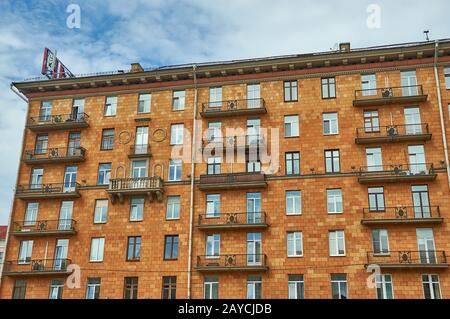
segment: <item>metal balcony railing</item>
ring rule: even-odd
[[[50,124],[73,123],[88,123],[89,119],[89,116],[85,113],[79,113],[75,114],[69,114],[47,115],[42,115],[34,117],[30,117],[30,119],[28,123],[29,125],[40,124]]]
[[[363,221],[368,223],[372,222],[383,221],[396,223],[401,222],[417,221],[418,222],[426,220],[434,220],[438,221],[441,220],[440,207],[438,206],[398,206],[396,207],[384,207],[379,209],[371,208],[363,208]]]
[[[423,96],[423,90],[422,85],[413,85],[411,86],[406,86],[390,87],[369,89],[359,90],[355,90],[355,94],[354,99],[356,101],[360,100],[377,99],[391,99],[399,97],[406,97]]]
[[[163,182],[161,178],[157,176],[151,177],[127,178],[119,178],[110,180],[109,190],[126,190],[147,189],[161,189],[163,186]]]
[[[225,136],[227,137],[219,136],[212,136],[207,138],[202,139],[202,148],[236,148],[243,147],[241,148],[258,147],[262,147],[266,146],[266,140],[262,134],[248,134],[241,136]]]
[[[28,259],[22,259],[24,260],[5,261],[3,271],[5,275],[29,275],[49,274],[56,273],[54,274],[68,273],[67,267],[71,264],[71,259],[34,259],[36,260]]]
[[[137,144],[130,146],[129,158],[130,157],[149,156],[151,155],[150,145],[148,144]]]
[[[213,174],[206,174],[200,175],[200,180],[199,187],[204,189],[208,188],[223,189],[233,188],[252,187],[266,187],[267,185],[265,174],[258,172],[254,173],[235,173]]]
[[[224,116],[242,114],[248,114],[252,113],[254,114],[265,113],[267,112],[264,99],[260,98],[254,99],[238,99],[223,101],[203,103],[202,106],[202,116],[209,116],[211,115]]]
[[[434,251],[430,250],[426,251],[416,251],[405,250],[401,251],[391,251],[387,254],[376,254],[373,252],[367,252],[367,258],[368,264],[377,264],[381,266],[396,267],[396,268],[407,267],[434,267],[448,267],[445,251]]]
[[[421,138],[425,139],[429,139],[431,136],[428,125],[427,123],[423,123],[419,124],[393,125],[373,127],[359,128],[356,129],[356,136],[357,142],[359,141],[364,142],[364,140],[373,140],[374,142],[394,140],[412,140]]]
[[[259,226],[263,227],[267,227],[267,216],[265,212],[249,212],[239,213],[236,212],[232,213],[227,213],[215,215],[211,214],[199,214],[198,219],[198,228],[228,228],[251,227]]]
[[[76,221],[72,219],[61,219],[57,220],[40,220],[32,221],[34,220],[26,221],[17,221],[13,223],[14,227],[12,231],[15,235],[19,234],[42,233],[42,234],[49,233],[58,233],[75,232]]]
[[[82,147],[71,147],[67,148],[61,147],[63,148],[50,148],[43,150],[39,151],[33,150],[29,150],[25,151],[23,160],[27,162],[57,161],[75,159],[85,159],[86,150]]]
[[[69,183],[58,183],[36,184],[22,185],[18,185],[16,191],[16,195],[20,197],[30,196],[37,197],[43,197],[57,195],[62,195],[60,196],[75,194],[79,194],[79,190],[80,184],[75,182]]]
[[[362,177],[367,176],[383,176],[387,175],[392,176],[405,176],[426,175],[430,175],[435,173],[433,163],[418,163],[416,164],[394,164],[382,165],[364,166],[360,167],[359,175]]]
[[[224,255],[213,256],[203,255],[197,256],[196,269],[200,271],[240,271],[267,270],[267,256],[264,254],[222,254]]]

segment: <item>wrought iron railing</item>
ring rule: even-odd
[[[29,150],[25,151],[24,156],[24,160],[30,161],[34,160],[53,159],[58,159],[76,157],[85,157],[86,151],[83,147],[71,147],[67,148],[50,148],[40,151],[33,150]]]
[[[440,218],[440,206],[398,206],[396,207],[367,208],[363,208],[363,219],[368,220],[393,219],[398,220],[418,220],[430,218]]]
[[[369,89],[359,90],[355,90],[355,95],[354,99],[357,100],[380,99],[387,99],[399,97],[414,96],[419,96],[423,95],[423,90],[422,85],[413,85],[411,86],[407,86],[389,87]]]
[[[161,189],[163,186],[163,181],[161,177],[157,176],[151,177],[127,178],[118,178],[110,180],[109,190],[125,190],[146,189]]]
[[[18,185],[16,190],[16,194],[20,195],[29,194],[41,194],[46,195],[44,194],[65,193],[74,193],[79,191],[80,184],[75,182],[71,182],[69,183],[58,183],[36,184],[22,185]]]
[[[14,226],[13,231],[16,232],[21,232],[25,233],[30,232],[40,232],[45,233],[45,232],[68,231],[75,231],[76,221],[72,219],[60,219],[58,220],[40,220],[18,221],[14,222]]]
[[[429,128],[427,123],[423,123],[419,124],[393,125],[372,127],[360,128],[356,128],[356,138],[366,138],[387,137],[394,138],[404,136],[411,136],[418,135],[429,134]]]
[[[47,115],[42,115],[34,117],[30,117],[30,119],[28,123],[29,125],[42,124],[52,124],[75,123],[88,123],[89,119],[89,116],[85,113],[78,113],[74,114],[69,114]]]
[[[382,165],[364,166],[360,167],[360,171],[359,172],[360,176],[376,176],[378,175],[383,176],[387,175],[394,176],[400,176],[423,175],[427,175],[434,174],[434,167],[432,163],[418,163],[416,164],[394,164]]]
[[[265,110],[265,103],[264,99],[260,98],[254,99],[237,99],[224,101],[210,102],[202,104],[202,111],[206,113],[213,112],[217,112],[246,110],[253,109],[251,110],[258,109]]]
[[[240,183],[261,182],[265,182],[265,174],[256,172],[258,173],[234,173],[214,174],[208,175],[206,174],[200,175],[200,184],[229,184]]]
[[[249,212],[239,213],[236,212],[232,213],[227,213],[215,215],[213,214],[199,214],[198,219],[198,226],[210,226],[214,225],[223,226],[254,225],[266,224],[267,217],[265,212]]]
[[[420,265],[447,264],[447,261],[445,251],[436,251],[432,250],[422,251],[416,251],[404,250],[402,251],[391,251],[386,254],[378,254],[371,251],[367,253],[367,259],[369,264],[389,264]]]
[[[30,272],[34,273],[49,272],[62,272],[67,271],[67,267],[71,264],[71,260],[65,258],[63,259],[28,259],[9,261],[5,261],[3,269],[4,273],[20,273],[24,272],[28,273]]]
[[[265,146],[266,142],[264,136],[261,134],[249,134],[241,136],[214,136],[202,139],[202,144],[203,148],[208,147],[212,147],[216,148],[221,147],[225,148],[230,147],[238,147]]]
[[[136,144],[131,146],[130,147],[130,151],[129,155],[132,156],[145,155],[149,155],[151,154],[150,149],[150,145],[148,144]]]
[[[203,255],[197,256],[197,261],[196,266],[200,268],[228,268],[232,269],[235,268],[258,267],[267,267],[267,258],[265,254],[224,254],[222,255],[213,256],[209,255]]]

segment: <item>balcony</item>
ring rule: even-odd
[[[425,102],[427,99],[427,95],[423,93],[422,85],[416,85],[412,86],[408,86],[392,87],[373,89],[355,90],[355,94],[353,103],[354,107],[377,106],[392,104]]]
[[[138,144],[130,146],[130,150],[128,156],[128,158],[136,158],[151,157],[152,155],[150,149],[150,145],[146,144]]]
[[[266,141],[263,135],[252,135],[232,136],[226,137],[216,136],[205,139],[202,139],[202,150],[211,152],[220,153],[229,149],[238,152],[244,149],[247,153],[250,150],[257,150],[266,148]]]
[[[249,212],[245,213],[229,213],[221,214],[217,216],[213,216],[206,214],[200,214],[198,217],[198,223],[197,228],[201,230],[206,230],[215,229],[219,230],[240,229],[255,229],[259,228],[263,229],[268,227],[267,221],[267,217],[265,212]]]
[[[34,236],[32,237],[41,236],[63,236],[72,235],[76,234],[76,221],[71,219],[61,219],[59,220],[52,220],[30,221],[22,221],[14,222],[13,225],[14,227],[11,233],[15,236]]]
[[[64,199],[77,198],[81,196],[79,189],[80,185],[77,183],[73,183],[69,185],[61,183],[49,183],[51,184],[27,185],[18,185],[16,192],[16,197],[24,200],[43,199],[50,199],[59,198]]]
[[[39,164],[56,163],[74,163],[81,162],[85,161],[85,157],[86,151],[83,147],[78,147],[76,148],[52,148],[48,149],[44,152],[37,152],[33,150],[26,150],[24,156],[23,161],[28,164],[35,165]]]
[[[197,256],[197,261],[195,269],[200,272],[225,272],[229,271],[248,272],[252,272],[257,271],[259,272],[268,270],[267,262],[267,258],[265,254],[225,254],[218,256]]]
[[[363,208],[363,219],[361,220],[361,224],[371,226],[394,224],[398,225],[419,224],[440,224],[444,221],[440,214],[440,210],[439,206],[400,206],[396,207],[385,207],[383,211],[378,211],[368,208]]]
[[[199,114],[204,118],[214,118],[235,116],[246,115],[251,115],[266,114],[267,112],[264,99],[260,98],[256,99],[252,99],[232,100],[217,102],[202,103],[202,110]]]
[[[256,188],[264,188],[268,186],[266,181],[265,174],[258,172],[253,173],[227,173],[223,174],[201,175],[200,176],[199,190],[226,190],[233,189]]]
[[[107,191],[110,196],[112,204],[114,204],[118,201],[123,204],[125,196],[146,195],[150,201],[153,201],[155,197],[158,201],[162,201],[163,197],[163,179],[157,176],[152,177],[124,178],[111,179]]]
[[[378,265],[382,268],[399,269],[444,269],[448,267],[445,251],[392,251],[388,254],[375,254],[372,252],[367,252],[367,265],[374,264]]]
[[[72,129],[85,128],[89,126],[89,116],[85,113],[80,113],[78,114],[66,114],[31,117],[30,118],[26,126],[26,127],[35,132],[57,130]]]
[[[425,163],[419,164],[394,164],[388,165],[366,166],[360,168],[358,181],[362,184],[372,183],[395,182],[421,182],[432,181],[436,179],[437,175],[434,170],[433,164]]]
[[[71,259],[39,259],[37,260],[26,260],[6,261],[4,264],[3,275],[8,276],[18,276],[22,277],[27,276],[66,276],[70,275],[73,271],[67,269],[71,263]]]
[[[428,124],[424,123],[422,124],[398,125],[382,126],[368,130],[367,128],[357,128],[356,133],[355,144],[366,144],[381,143],[400,142],[427,141],[431,139],[432,135],[429,131]]]

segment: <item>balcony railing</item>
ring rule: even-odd
[[[440,214],[440,210],[439,206],[399,206],[395,207],[386,207],[382,210],[376,210],[369,208],[363,208],[363,218],[361,221],[362,224],[370,225],[391,224],[417,224],[421,223],[425,224],[438,223],[442,223],[443,219]]]
[[[390,104],[400,103],[423,102],[427,100],[427,95],[423,93],[422,85],[414,85],[412,86],[407,86],[391,87],[371,89],[359,90],[355,90],[355,94],[353,104],[355,106],[368,106]]]
[[[128,155],[129,158],[146,157],[151,157],[151,153],[150,146],[149,144],[138,144],[130,146],[130,151]]]
[[[37,152],[34,150],[29,150],[25,151],[23,160],[25,163],[32,164],[57,163],[70,162],[81,162],[85,160],[86,150],[82,147],[72,147],[68,148],[50,148],[43,151]]]
[[[433,163],[420,163],[418,164],[392,164],[386,165],[364,166],[360,168],[359,175],[359,182],[362,183],[385,182],[418,181],[431,181],[435,179],[437,175],[434,170]]]
[[[265,271],[268,269],[267,262],[267,258],[265,254],[223,254],[225,255],[213,256],[197,256],[196,270],[203,272],[209,271],[213,272],[234,271]]]
[[[232,148],[235,150],[243,149],[247,150],[251,148],[266,148],[266,140],[262,134],[248,134],[241,136],[227,136],[229,137],[216,136],[205,139],[202,139],[202,148],[205,149],[224,150],[228,148]]]
[[[81,196],[79,190],[80,184],[76,183],[50,183],[48,184],[38,184],[22,185],[18,185],[16,192],[16,197],[23,199],[53,198],[76,198]]]
[[[13,223],[14,227],[11,233],[16,236],[43,236],[66,235],[76,234],[76,221],[72,219],[60,219],[58,220],[49,220],[27,221],[18,221]]]
[[[27,124],[27,127],[34,131],[54,130],[58,130],[70,128],[83,128],[89,126],[89,116],[85,113],[79,113],[77,114],[68,114],[50,115],[31,117],[30,118]]]
[[[234,229],[241,228],[245,229],[252,228],[264,228],[268,227],[267,221],[267,217],[265,212],[248,212],[244,213],[228,213],[216,215],[208,214],[200,214],[198,217],[198,223],[197,227],[200,229]]]
[[[25,260],[6,261],[4,264],[3,275],[8,276],[55,276],[68,275],[72,272],[67,269],[71,263],[71,259],[37,259],[35,260],[27,259]]]
[[[428,123],[423,123],[421,124],[395,125],[383,126],[367,128],[357,128],[355,142],[358,144],[368,144],[384,142],[394,142],[417,141],[423,141],[430,140],[432,135],[429,131]]]
[[[151,177],[123,178],[111,179],[107,191],[110,195],[112,203],[114,204],[118,198],[120,203],[124,203],[124,195],[147,195],[150,201],[154,201],[155,196],[158,201],[162,201],[163,189],[163,179],[157,176]]]
[[[216,102],[210,102],[202,104],[202,108],[201,117],[222,117],[242,115],[250,115],[263,114],[267,113],[264,99],[260,98],[255,99],[251,99],[231,100]]]
[[[376,264],[383,268],[421,268],[425,269],[430,268],[448,268],[448,265],[445,251],[413,251],[406,250],[402,251],[391,251],[387,254],[375,254],[372,252],[367,252],[367,264]]]
[[[267,183],[266,181],[265,174],[258,172],[254,173],[228,173],[222,174],[200,175],[200,179],[199,188],[202,190],[209,190],[213,189],[218,190],[222,189],[224,190],[228,189],[249,188],[256,188],[267,187]]]

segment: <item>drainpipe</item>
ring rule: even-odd
[[[449,160],[448,147],[446,137],[446,131],[443,112],[440,83],[437,66],[438,58],[438,47],[439,43],[437,39],[435,42],[434,70],[435,80],[436,84],[437,96],[439,109],[440,121],[441,126],[443,143],[445,159],[447,174],[448,186],[450,190],[450,169]]]
[[[197,88],[197,82],[196,71],[197,67],[195,64],[192,66],[193,70],[194,92],[194,100],[193,123],[192,148],[191,149],[191,173],[190,196],[190,207],[189,226],[188,249],[188,257],[187,290],[187,299],[191,299],[191,279],[192,257],[192,247],[193,225],[194,203],[194,186],[195,176],[196,140],[197,130],[196,126],[197,104],[197,95],[198,97]]]

